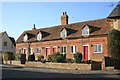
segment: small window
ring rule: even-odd
[[[95,44],[94,47],[94,53],[102,53],[102,44]]]
[[[19,55],[20,54],[21,54],[22,51],[20,47],[18,50]]]
[[[28,39],[28,38],[27,34],[26,34],[23,39],[23,41],[27,41]]]
[[[42,38],[42,34],[40,32],[37,36],[37,40],[41,40]]]
[[[36,48],[36,51],[38,54],[41,53],[41,48]]]
[[[71,46],[71,53],[75,54],[77,49],[76,50],[77,46]]]
[[[7,46],[7,42],[4,42],[4,46]]]
[[[30,54],[33,54],[33,48],[30,48]]]
[[[68,31],[64,30],[62,31],[61,31],[60,35],[62,36],[60,37],[64,37],[62,38],[67,37],[67,32]]]
[[[62,46],[60,50],[62,51],[60,51],[62,55],[63,54],[66,54],[66,47],[64,46]]]
[[[89,28],[83,28],[82,31],[82,35],[89,35]]]

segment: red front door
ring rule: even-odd
[[[56,53],[56,48],[53,48],[53,53]]]
[[[88,46],[84,46],[84,60],[86,60],[87,62],[88,58]]]
[[[50,52],[49,48],[46,48],[46,55],[47,57],[50,53]]]

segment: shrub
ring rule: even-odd
[[[26,54],[21,54],[20,60],[21,62],[21,64],[25,64],[26,58]]]
[[[52,55],[48,55],[48,62],[52,62]]]
[[[44,59],[40,62],[45,63],[46,63],[46,60]]]
[[[42,62],[44,60],[44,56],[40,54],[40,55],[37,56],[39,62],[40,60]]]
[[[66,61],[68,63],[74,63],[74,60],[69,58],[67,58]]]
[[[81,63],[82,61],[82,54],[78,52],[75,54],[74,53],[74,58],[76,63]]]
[[[35,55],[33,54],[28,56],[28,61],[35,61]]]
[[[86,60],[88,61],[84,61],[84,63],[91,64],[96,62],[93,60]]]
[[[19,61],[20,59],[21,53],[16,53],[15,56],[15,60]]]
[[[66,62],[66,55],[64,54],[65,55],[58,53],[60,52],[57,52],[48,57],[49,61],[56,62],[62,62],[62,63]]]
[[[4,55],[4,59],[5,61],[9,60],[13,60],[14,58],[14,57],[12,52],[7,52],[2,55]]]

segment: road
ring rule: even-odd
[[[105,72],[103,73],[95,71],[74,71],[70,72],[70,70],[53,69],[41,68],[42,69],[38,68],[31,68],[15,67],[4,67],[0,68],[2,71],[2,78],[108,78],[120,79],[120,78],[119,78],[120,74],[116,73],[112,74],[114,73],[108,72],[109,73]]]

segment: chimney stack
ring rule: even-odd
[[[33,24],[33,26],[32,30],[36,29],[35,26],[35,24]]]
[[[68,17],[67,12],[63,12],[62,16],[61,17],[61,25],[64,25],[68,24]]]

